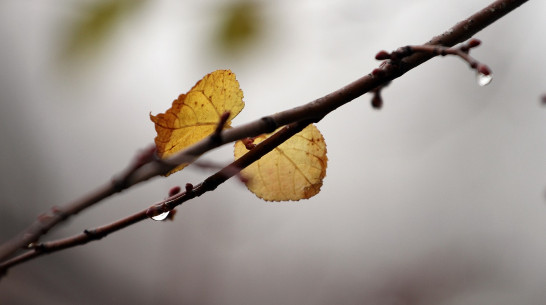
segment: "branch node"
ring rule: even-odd
[[[474,48],[480,45],[481,43],[481,41],[479,39],[473,38],[469,40],[467,44],[462,46],[461,49],[461,50],[465,50],[467,51],[472,48]]]
[[[246,146],[244,147],[248,150],[251,150],[256,147],[256,143],[255,145],[254,142],[255,138],[248,137],[241,140],[241,142]]]
[[[47,232],[47,229],[46,231],[45,227],[52,219],[54,217],[50,214],[46,212],[45,212],[38,215],[37,219],[39,223],[45,228],[42,228],[43,232]]]
[[[266,124],[265,133],[270,133],[275,131],[278,127],[277,123],[275,121],[272,117],[268,116],[264,117],[262,117],[261,120],[262,121]]]
[[[370,91],[373,95],[371,102],[371,104],[373,108],[378,110],[382,108],[383,104],[383,100],[381,96],[381,90],[382,90],[390,84],[390,81],[382,85],[377,87]]]
[[[169,207],[162,202],[149,207],[146,211],[146,215],[148,218],[152,218],[159,215],[169,211]]]
[[[217,144],[221,144],[222,142],[221,134],[228,120],[230,115],[230,111],[225,111],[220,117],[219,121],[213,134],[211,134],[210,138],[213,143]]]
[[[185,188],[186,194],[188,194],[188,195],[193,193],[193,190],[194,186],[190,183],[186,183]]]
[[[30,243],[27,247],[27,248],[35,251],[36,252],[46,252],[47,249],[43,243]]]
[[[391,54],[388,52],[384,50],[380,50],[375,56],[375,59],[378,60],[384,60],[391,59]]]
[[[492,73],[490,69],[487,65],[483,64],[478,64],[477,71],[481,74],[486,75],[490,75]]]
[[[121,173],[115,176],[111,180],[112,186],[115,192],[118,193],[124,190],[130,186],[129,181],[134,172],[146,164],[154,161],[155,158],[157,158],[156,149],[156,145],[151,145],[146,148],[139,150],[127,168]]]
[[[373,96],[371,102],[371,104],[373,108],[378,110],[382,108],[383,104],[383,102],[382,98],[380,94],[380,90],[374,90],[373,92]]]
[[[136,156],[133,161],[133,163],[131,167],[133,171],[153,161],[156,154],[156,146],[152,144],[153,145],[150,145],[146,148],[139,150]]]
[[[177,210],[176,209],[172,209],[167,216],[168,217],[164,220],[173,221],[174,221],[175,216],[177,212]]]
[[[115,191],[116,192],[118,193],[122,191],[128,187],[127,179],[126,175],[125,177],[114,176],[111,180],[112,185]]]
[[[412,47],[408,45],[401,48],[400,49],[397,53],[398,57],[399,55],[399,60],[405,57],[412,55],[414,52],[413,48]]]
[[[408,46],[402,47],[390,53],[382,51],[376,54],[376,59],[382,60],[385,59],[390,59],[381,64],[387,64],[393,67],[398,67],[399,65],[404,63],[402,59],[417,52],[427,54],[431,56],[439,56],[454,55],[459,57],[468,63],[471,69],[475,70],[482,76],[490,76],[492,73],[489,67],[479,62],[469,55],[469,50],[478,46],[482,43],[480,40],[474,38],[465,43],[462,44],[458,47],[447,47],[435,44],[429,44],[413,46]],[[372,106],[377,109],[381,108],[382,104],[382,100],[380,96],[381,87],[378,87],[370,92],[374,93],[372,100]],[[380,76],[382,72],[381,69],[376,69],[372,71],[372,76]],[[483,81],[482,83],[486,84],[490,81],[490,77],[488,81]]]
[[[66,220],[69,216],[69,214],[64,211],[61,207],[57,206],[53,206],[51,209],[51,210],[53,214],[54,215],[62,219],[62,220]]]
[[[177,186],[173,187],[169,190],[168,197],[171,197],[179,193],[181,190],[180,186]]]
[[[373,73],[371,73],[373,77],[380,77],[385,75],[385,71],[384,70],[379,68],[375,68],[372,72]]]
[[[91,239],[94,240],[99,240],[103,238],[107,234],[99,232],[95,229],[90,229],[92,230],[86,229],[82,232]]]

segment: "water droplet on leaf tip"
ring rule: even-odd
[[[153,216],[150,218],[156,221],[160,221],[165,220],[168,216],[170,212],[171,211],[166,211],[168,212],[165,212],[155,216]]]
[[[489,84],[492,81],[493,77],[491,74],[487,75],[486,74],[478,73],[477,77],[477,81],[479,86],[485,86]]]

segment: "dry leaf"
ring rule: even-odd
[[[194,86],[188,93],[180,95],[173,103],[171,108],[164,113],[156,116],[150,115],[151,120],[155,123],[157,134],[155,140],[158,156],[163,159],[201,140],[214,132],[222,114],[227,111],[231,112],[224,127],[229,127],[233,118],[244,108],[243,93],[235,76],[230,70],[217,70],[207,75]],[[188,164],[183,164],[169,172],[167,176],[185,167]]]
[[[247,180],[246,184],[249,190],[262,199],[269,201],[281,201],[307,199],[317,194],[322,186],[322,181],[326,174],[327,161],[326,150],[326,144],[322,135],[314,125],[310,125],[291,138],[240,172]],[[235,159],[245,154],[248,150],[241,140],[235,143]],[[266,139],[270,135],[261,135],[254,140],[254,145]]]

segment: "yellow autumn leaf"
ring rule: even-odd
[[[244,108],[243,93],[235,76],[230,70],[217,70],[207,75],[202,79],[186,94],[182,94],[172,103],[172,107],[165,112],[155,116],[150,114],[150,119],[154,122],[157,133],[155,140],[158,156],[163,159],[201,140],[214,132],[224,112],[229,111],[229,117],[224,127],[229,127],[233,118]],[[167,176],[183,168],[188,164],[183,164],[169,172]]]
[[[249,190],[260,198],[269,201],[281,201],[307,199],[317,194],[320,190],[327,166],[326,144],[319,130],[311,124],[257,161],[240,172],[247,180],[246,184]],[[237,159],[249,151],[241,140],[235,143],[235,158]],[[270,135],[262,135],[254,139],[254,144],[261,142]]]

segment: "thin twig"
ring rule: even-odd
[[[469,50],[480,45],[481,41],[477,39],[472,39],[465,43],[461,44],[458,48],[452,47],[453,48],[437,45],[425,45],[407,46],[399,48],[391,53],[384,50],[378,52],[375,57],[378,60],[385,60],[380,66],[391,65],[398,65],[402,59],[416,53],[423,53],[435,56],[439,56],[454,55],[459,57],[468,63],[472,69],[476,70],[479,74],[487,76],[491,75],[491,71],[487,65],[481,63],[469,55]],[[376,109],[381,109],[383,105],[383,100],[381,96],[381,91],[391,83],[387,82],[369,91],[373,94],[371,102],[372,107]],[[379,76],[384,72],[379,68],[372,71],[372,75]]]
[[[38,240],[38,238],[64,219],[99,201],[136,184],[166,173],[180,164],[193,162],[199,156],[221,145],[245,138],[272,132],[281,126],[301,121],[312,122],[317,122],[332,111],[375,88],[403,75],[408,71],[430,59],[435,55],[420,52],[404,58],[397,64],[384,64],[380,68],[381,73],[367,75],[338,90],[304,105],[280,112],[234,128],[222,131],[216,139],[207,138],[185,149],[165,160],[148,162],[134,170],[130,169],[130,174],[120,176],[124,178],[108,184],[102,187],[61,209],[53,209],[51,213],[41,217],[32,225],[17,236],[0,247],[0,261],[3,261],[21,248]],[[444,33],[434,38],[425,45],[439,45],[449,47],[466,40],[475,34],[527,1],[528,0],[497,0],[485,8],[459,23]]]
[[[5,261],[0,264],[0,276],[6,273],[9,268],[43,255],[84,244],[101,239],[112,233],[120,230],[141,221],[172,210],[176,207],[189,200],[215,189],[221,184],[238,173],[244,168],[251,164],[300,131],[310,123],[309,121],[292,123],[280,130],[270,137],[265,140],[241,157],[195,186],[187,183],[185,192],[179,193],[180,188],[169,191],[170,197],[146,209],[127,217],[104,226],[86,230],[82,233],[67,238],[41,243],[34,244],[30,250],[17,256]]]
[[[479,73],[485,75],[491,75],[491,70],[486,65],[481,63],[469,55],[469,50],[480,45],[481,41],[477,39],[472,39],[456,48],[453,48],[436,45],[424,45],[408,46],[402,47],[390,53],[384,50],[377,53],[375,58],[379,60],[389,60],[391,64],[397,64],[404,58],[416,53],[425,53],[434,56],[439,56],[454,55],[459,57],[468,63],[472,69],[474,69]]]
[[[155,149],[155,145],[138,152],[126,169],[117,175],[109,182],[97,189],[93,192],[73,202],[61,207],[53,207],[49,211],[39,215],[35,221],[25,230],[10,240],[0,245],[0,261],[4,260],[18,250],[37,242],[41,236],[47,233],[48,231],[61,222],[102,200],[122,191],[131,185],[127,184],[129,179],[140,167],[152,162]]]
[[[222,114],[214,132],[211,136],[211,139],[215,139],[220,142],[221,142],[221,139],[222,131],[224,128],[229,118],[231,112],[227,111]]]
[[[389,64],[382,65],[379,69],[381,73],[375,75],[369,74],[327,95],[303,105],[290,109],[223,131],[221,135],[222,143],[215,146],[207,140],[203,140],[169,157],[168,162],[173,165],[193,162],[196,157],[223,144],[249,137],[255,137],[261,134],[273,132],[277,128],[295,122],[303,120],[309,120],[313,122],[318,122],[325,116],[336,109],[373,89],[399,77],[419,65],[436,56],[429,53],[420,52],[404,58],[397,65]],[[487,26],[491,24],[529,0],[497,0],[483,9],[457,24],[442,34],[435,37],[424,45],[439,45],[447,47],[451,47],[468,39]],[[138,183],[156,176],[160,170],[152,164],[150,166],[144,167],[133,176],[132,183]]]

